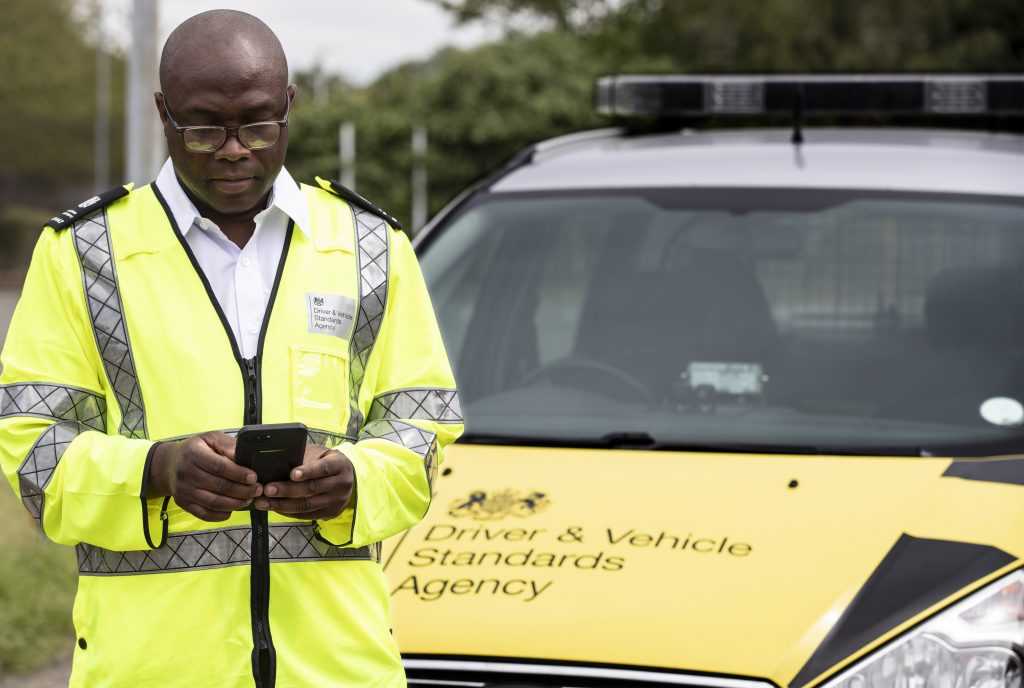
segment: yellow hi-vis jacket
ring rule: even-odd
[[[391,229],[377,208],[321,179],[322,188],[302,186],[310,211],[309,238],[290,227],[255,358],[244,361],[202,274],[156,187],[119,187],[51,220],[39,240],[0,361],[0,464],[8,481],[51,540],[76,547],[80,576],[73,616],[77,637],[71,687],[304,688],[404,685],[404,674],[390,627],[389,592],[380,566],[381,541],[423,518],[444,448],[463,431],[458,396],[420,270],[406,236]],[[310,428],[309,441],[336,447],[351,459],[356,477],[355,502],[334,520],[299,521],[268,512],[237,512],[222,524],[200,521],[169,500],[145,498],[146,473],[154,441],[247,424],[301,421]]]

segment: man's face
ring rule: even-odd
[[[182,134],[175,130],[167,115],[167,109],[180,127],[209,125],[234,126],[284,119],[288,100],[293,97],[295,88],[252,65],[221,65],[219,69],[205,69],[191,76],[185,75],[167,85],[163,98],[156,98],[171,159],[180,180],[191,195],[213,210],[226,215],[245,214],[258,206],[267,194],[284,163],[288,145],[287,126],[282,129],[279,141],[272,147],[251,150],[242,144],[235,133],[230,133],[219,149],[210,153],[191,152],[185,147]]]

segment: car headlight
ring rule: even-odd
[[[820,688],[1021,688],[1024,663],[1020,653],[1024,644],[1024,572],[1018,570],[973,594],[954,606],[942,612],[889,645],[824,684]]]

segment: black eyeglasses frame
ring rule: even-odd
[[[240,144],[249,150],[263,150],[271,148],[280,142],[280,132],[287,125],[290,113],[291,99],[286,89],[286,110],[283,118],[279,120],[268,120],[233,126],[208,125],[182,126],[178,124],[170,111],[163,93],[159,93],[164,110],[171,125],[182,137],[184,142],[186,132],[200,130],[208,131],[219,130],[223,137],[218,144],[209,150],[195,150],[190,148],[185,143],[185,149],[191,153],[200,154],[212,154],[221,148],[227,140],[229,135],[233,135],[238,139]],[[278,125],[278,136],[274,143],[264,146],[253,148],[244,142],[239,134],[241,130],[251,127],[261,126],[270,124]]]

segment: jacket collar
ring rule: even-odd
[[[154,183],[166,202],[172,216],[183,236],[187,236],[192,229],[196,220],[202,218],[198,210],[183,190],[176,176],[172,162],[168,157]],[[295,226],[309,238],[309,211],[306,200],[301,192],[299,186],[283,166],[272,187],[267,208],[256,217],[258,218],[275,206],[294,221]]]

